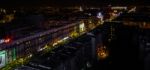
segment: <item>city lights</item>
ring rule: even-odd
[[[86,0],[76,1],[70,0],[62,1],[62,3],[57,2],[48,0],[52,2],[44,1],[42,2],[34,0],[35,1],[34,4],[38,5],[40,6],[34,6],[28,5],[24,6],[25,2],[29,3],[33,3],[33,2],[22,1],[23,4],[12,1],[9,2],[16,5],[11,7],[7,6],[1,6],[4,8],[0,8],[0,70],[19,70],[21,69],[26,70],[30,70],[34,69],[39,70],[110,70],[121,69],[117,66],[124,68],[130,67],[126,70],[132,69],[131,68],[136,70],[133,65],[136,67],[140,67],[141,63],[144,68],[143,64],[147,66],[150,70],[150,56],[149,52],[150,42],[150,6],[139,6],[129,5],[125,5],[125,3],[131,3],[134,1],[125,2],[121,4],[122,1],[116,1],[117,0],[107,2],[107,1],[104,2],[100,0]],[[78,2],[78,4],[72,4],[70,3]],[[43,3],[42,5],[35,2]],[[71,6],[67,5],[68,2]],[[120,4],[114,4],[120,2]],[[103,2],[105,4],[99,4]],[[58,3],[59,5],[55,4]],[[98,5],[91,5],[96,4]]]
[[[103,19],[103,16],[101,12],[100,12],[97,14],[97,18]]]
[[[9,43],[11,40],[12,39],[8,38],[4,40],[5,43]]]
[[[107,58],[108,54],[108,51],[106,47],[105,46],[103,47],[97,48],[97,54],[99,59],[103,59]]]
[[[5,38],[7,39],[2,39],[0,40],[0,44],[4,43],[8,43],[12,40],[9,38]]]
[[[56,45],[61,43],[69,39],[69,37],[64,37],[63,39],[56,41],[58,42],[53,43],[53,46],[57,46]]]
[[[5,42],[4,39],[1,39],[0,41],[0,45],[1,44]]]
[[[82,25],[81,23],[79,27],[81,32],[83,32],[85,29],[85,24],[83,22]]]

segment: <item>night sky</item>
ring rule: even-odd
[[[0,0],[0,6],[8,7],[12,7],[15,6],[13,7],[22,6],[71,6],[80,5],[95,6],[103,6],[111,4],[112,5],[149,5],[150,3],[148,0]]]

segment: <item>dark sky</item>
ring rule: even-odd
[[[80,5],[95,6],[99,6],[111,4],[114,5],[149,5],[150,3],[148,0],[0,0],[0,6],[9,7],[15,6],[13,7],[22,6],[69,6]]]

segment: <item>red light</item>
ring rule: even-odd
[[[9,43],[11,40],[12,39],[8,38],[4,40],[5,43]]]

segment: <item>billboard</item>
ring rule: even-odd
[[[1,68],[6,65],[6,51],[0,51],[0,68]]]

